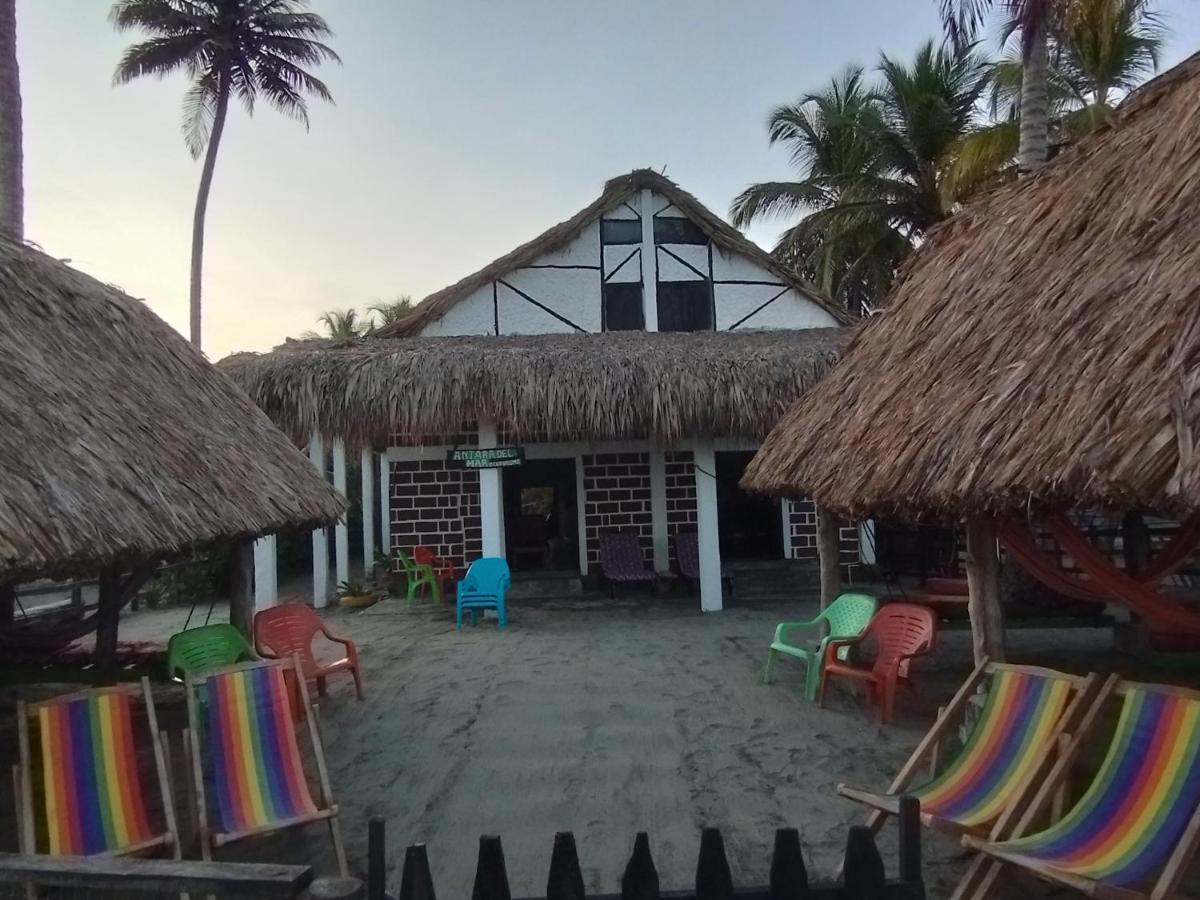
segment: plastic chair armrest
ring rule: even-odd
[[[784,643],[788,643],[787,636],[790,631],[794,629],[814,628],[820,625],[822,617],[819,616],[811,620],[802,622],[790,622],[780,623],[777,627],[775,633],[774,641]]]

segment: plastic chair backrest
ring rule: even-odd
[[[412,557],[416,564],[433,566],[436,559],[436,555],[433,550],[425,546],[417,546],[413,548]]]
[[[840,595],[826,608],[821,617],[828,623],[830,637],[853,637],[859,635],[869,624],[877,609],[877,603],[874,597],[860,593],[847,592]]]
[[[936,632],[936,621],[933,611],[928,607],[907,603],[891,603],[881,607],[872,619],[868,627],[868,633],[876,640],[877,652],[873,668],[876,673],[884,673],[895,669],[902,658],[931,649]]]
[[[602,570],[607,574],[640,573],[644,571],[646,566],[641,546],[637,535],[632,532],[617,531],[613,532],[601,532],[599,536],[599,544]]]
[[[471,563],[464,578],[464,590],[469,593],[488,594],[500,594],[510,586],[511,580],[509,567],[505,559],[498,557],[482,557]]]
[[[403,569],[407,574],[411,575],[415,574],[416,566],[416,562],[403,549],[397,549],[394,554],[399,560]]]
[[[317,664],[311,648],[314,637],[323,630],[323,623],[315,611],[303,603],[286,603],[257,612],[254,619],[254,635],[256,647],[264,648],[277,658],[286,658],[298,653],[302,666],[307,670]]]
[[[233,625],[226,623],[216,623],[183,631],[171,636],[168,642],[167,655],[168,677],[175,677],[186,672],[195,672],[205,669],[230,665],[253,657],[252,649],[242,635]]]
[[[681,532],[676,535],[676,551],[680,574],[687,578],[694,580],[699,580],[699,565],[698,536],[696,532]]]

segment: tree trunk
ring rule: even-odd
[[[24,200],[23,185],[22,111],[16,41],[15,0],[0,0],[0,229],[18,241],[23,239]]]
[[[201,319],[202,297],[202,279],[205,223],[207,208],[219,146],[225,124],[229,100],[229,79],[226,71],[218,74],[219,90],[213,125],[205,155],[194,214],[192,243],[189,310],[189,334],[191,343],[199,350],[202,346],[202,328]]]
[[[836,517],[827,509],[818,505],[816,509],[816,536],[820,568],[820,605],[822,610],[828,607],[841,592],[839,531]]]
[[[1040,167],[1048,159],[1049,133],[1049,116],[1047,83],[1049,66],[1046,29],[1045,24],[1030,28],[1024,38],[1025,42],[1020,104],[1020,124],[1018,158],[1018,168],[1021,173],[1029,173]]]
[[[254,606],[254,594],[253,575],[254,571],[253,542],[248,539],[239,542],[234,548],[233,561],[234,568],[231,588],[229,622],[249,639],[251,634]]]
[[[112,669],[116,661],[120,611],[123,604],[123,593],[120,572],[115,569],[109,568],[101,571],[98,581],[98,606],[94,658],[96,669],[102,673]]]
[[[1003,662],[1005,658],[1005,629],[1000,587],[1000,570],[997,540],[996,520],[989,516],[976,516],[967,521],[967,556],[966,567],[969,589],[968,608],[972,631],[975,662],[977,666],[985,656],[993,662]]]

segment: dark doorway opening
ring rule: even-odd
[[[722,560],[780,559],[783,555],[782,521],[779,501],[766,496],[745,491],[739,486],[739,482],[754,454],[753,450],[715,453],[718,502],[718,530]]]
[[[578,500],[576,488],[576,460],[570,459],[535,459],[505,470],[503,480],[506,555],[511,569],[515,571],[549,571],[578,570]]]

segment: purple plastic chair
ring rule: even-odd
[[[657,577],[653,569],[646,565],[638,537],[634,532],[600,532],[599,539],[600,561],[602,574],[609,584],[611,596],[615,596],[615,584],[647,583],[653,588],[656,584]]]

